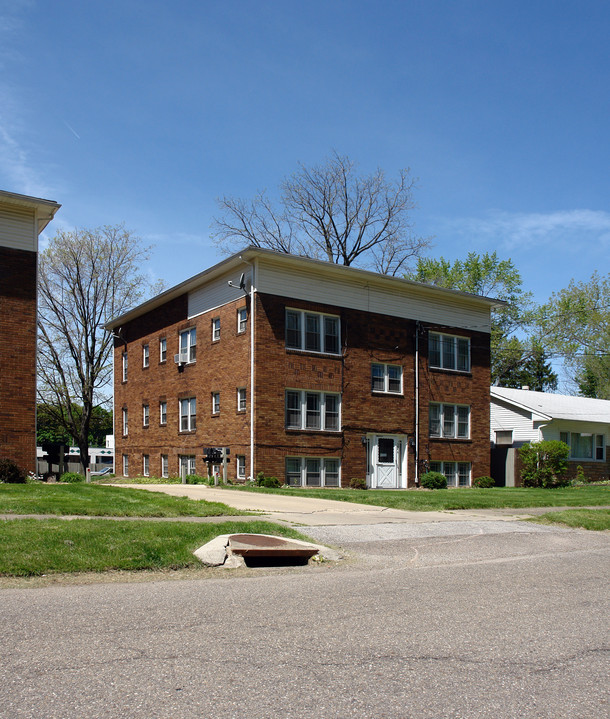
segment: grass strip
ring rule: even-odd
[[[141,521],[119,522],[79,519],[71,520],[47,519],[0,520],[0,576],[32,576],[55,573],[100,572],[112,570],[147,570],[174,569],[203,566],[191,553],[217,535],[236,533],[265,533],[312,541],[293,530],[276,524],[260,521],[234,523],[229,521],[217,524],[193,524],[178,522],[153,522]]]
[[[81,483],[71,484],[53,484],[38,483],[25,485],[11,484],[0,484],[0,514],[45,514],[101,516],[164,517],[193,516],[233,516],[249,514],[220,503],[196,500],[143,490]]]
[[[606,531],[610,530],[610,510],[606,509],[578,509],[547,513],[527,520],[543,524],[558,524],[574,528],[582,528],[595,531]]]
[[[423,490],[364,490],[285,487],[280,489],[246,486],[225,487],[229,491],[245,491],[317,498],[365,504],[404,510],[422,511],[499,508],[554,507],[572,507],[604,505],[610,505],[610,486],[589,485],[554,489],[514,488],[492,488],[488,489],[466,488],[427,491]]]

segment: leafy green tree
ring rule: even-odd
[[[519,453],[522,464],[521,475],[523,486],[530,487],[552,488],[566,486],[568,482],[566,475],[568,465],[569,447],[563,442],[555,440],[528,443],[519,448]]]
[[[557,390],[558,378],[550,363],[543,347],[536,339],[524,343],[514,337],[507,343],[511,353],[506,368],[501,377],[500,386],[514,388],[520,388],[526,386],[531,390],[541,392]]]
[[[45,404],[37,404],[37,443],[40,444],[49,442],[66,444],[70,445],[74,444],[74,437],[65,430],[66,420],[61,415],[61,407]],[[113,434],[113,413],[100,406],[94,406],[92,410],[90,428],[88,438],[90,446],[104,447],[106,435]],[[73,402],[72,410],[74,417],[79,418],[82,414],[82,407]]]

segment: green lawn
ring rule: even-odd
[[[191,553],[219,534],[244,533],[266,533],[307,540],[292,529],[262,521],[203,524],[176,522],[119,521],[78,519],[72,520],[50,519],[0,520],[0,576],[32,576],[54,573],[101,572],[112,570],[149,570],[172,569],[204,566]]]
[[[557,489],[507,488],[478,489],[472,488],[440,490],[365,490],[302,488],[289,488],[273,489],[257,487],[228,487],[227,491],[245,491],[280,494],[328,499],[401,509],[423,511],[491,508],[516,508],[558,506],[572,507],[610,505],[610,486],[587,485]]]
[[[40,514],[104,516],[163,517],[194,516],[233,516],[247,514],[223,504],[170,496],[162,493],[133,489],[81,483],[71,484],[51,484],[37,483],[24,485],[14,484],[0,484],[0,514]]]
[[[557,512],[552,512],[527,520],[544,524],[560,524],[575,528],[581,528],[598,531],[606,531],[610,530],[610,510],[606,509],[581,509],[577,510],[569,510]]]

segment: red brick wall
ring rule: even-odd
[[[0,357],[0,457],[13,459],[18,465],[29,471],[35,471],[36,457],[36,288],[37,253],[0,247]]]

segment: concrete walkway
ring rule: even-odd
[[[525,510],[509,509],[448,510],[436,511],[408,511],[339,501],[287,495],[255,493],[197,485],[169,484],[121,484],[116,486],[141,489],[214,502],[220,502],[241,510],[259,512],[270,519],[293,525],[314,526],[345,525],[368,525],[394,523],[420,523],[470,521],[514,521],[530,517],[535,514],[550,511],[554,508],[529,509]]]

